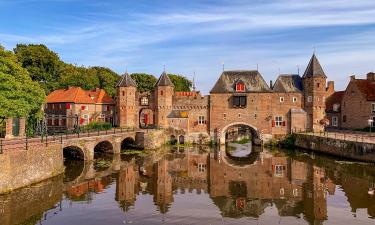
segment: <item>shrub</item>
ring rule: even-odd
[[[97,130],[95,131],[100,130],[108,130],[112,129],[112,124],[111,124],[107,122],[92,122],[87,125],[82,127],[81,126],[81,130]]]

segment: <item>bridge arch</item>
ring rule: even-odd
[[[82,148],[75,145],[70,145],[63,148],[63,156],[64,158],[68,158],[82,160],[87,160],[87,157],[85,153]]]
[[[226,134],[229,128],[236,126],[244,126],[249,127],[252,135],[252,140],[253,144],[260,145],[262,141],[260,136],[259,131],[256,127],[251,124],[244,122],[235,122],[228,124],[221,129],[218,134],[220,135],[218,139],[220,144],[225,144],[226,142]]]
[[[108,140],[104,140],[102,141],[101,141],[97,143],[96,144],[94,148],[94,154],[97,153],[112,153],[114,152],[114,148],[113,144],[109,141]]]
[[[121,150],[128,149],[134,149],[136,145],[135,139],[132,137],[128,137],[124,138],[121,142]]]

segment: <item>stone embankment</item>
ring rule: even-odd
[[[363,139],[359,137],[349,136],[351,138],[341,138],[341,136],[336,136],[328,134],[327,135],[319,134],[303,134],[299,133],[294,135],[296,136],[295,142],[295,146],[298,147],[328,154],[348,159],[351,159],[369,162],[375,162],[375,142],[371,141],[361,141],[368,139]]]

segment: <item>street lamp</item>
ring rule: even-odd
[[[370,134],[371,132],[372,127],[374,120],[373,119],[369,119],[368,122],[370,129]]]

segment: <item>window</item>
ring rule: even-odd
[[[372,116],[373,123],[372,121],[371,127],[375,127],[375,116],[373,118]]]
[[[375,113],[375,103],[370,104],[372,105],[372,113]]]
[[[84,116],[83,114],[83,124],[88,124],[89,122],[89,115],[85,114]],[[82,123],[81,122],[81,124],[82,124]]]
[[[338,125],[338,118],[339,117],[336,116],[332,117],[332,126],[333,126],[337,127]]]
[[[146,106],[150,104],[149,103],[148,97],[145,96],[141,98],[141,104],[142,106]]]
[[[275,168],[274,172],[275,176],[279,177],[283,177],[283,172],[284,166],[282,165],[275,165],[274,168]]]
[[[225,116],[227,116],[225,112],[223,115],[223,119],[226,120],[227,117]]]
[[[69,103],[66,104],[66,109],[71,109],[71,104]]]
[[[317,88],[319,88],[320,87],[320,83],[317,83]]]
[[[198,124],[201,124],[199,125],[205,124],[205,117],[203,116],[199,116],[198,119]]]
[[[238,118],[241,118],[241,113],[239,113],[238,116]]]
[[[201,163],[199,163],[198,166],[198,171],[201,172],[205,172],[206,169],[206,165]]]
[[[283,120],[282,116],[276,116],[275,119],[275,125],[276,127],[280,127],[283,126]]]
[[[343,117],[343,121],[345,124],[347,117],[346,119],[346,115],[344,115]]]
[[[233,107],[238,108],[245,108],[246,106],[246,98],[248,97],[244,96],[233,96]]]
[[[308,102],[312,102],[312,96],[308,96]]]
[[[281,103],[284,102],[284,97],[280,97],[280,101]]]
[[[163,90],[161,90],[160,94],[162,97],[163,94]]]
[[[245,86],[243,82],[241,81],[240,81],[236,83],[236,92],[244,92],[245,90]]]
[[[293,97],[293,102],[297,102],[297,97]]]
[[[257,115],[258,114],[254,113],[254,119],[257,119]]]
[[[333,110],[334,112],[338,112],[339,110],[340,104],[337,103],[333,105]]]
[[[81,110],[88,110],[88,106],[86,105],[82,105],[81,108]]]
[[[125,91],[122,91],[122,96],[125,96]]]

